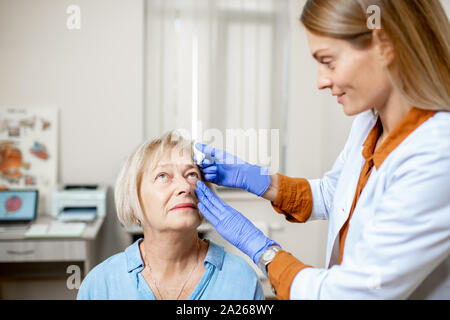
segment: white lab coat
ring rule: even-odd
[[[369,132],[376,122],[376,118],[368,111],[355,118],[347,143],[332,168],[322,179],[309,180],[313,198],[313,208],[310,220],[327,219],[329,223],[326,259],[326,269],[314,268],[303,269],[294,279],[290,291],[290,299],[450,299],[450,112],[439,112],[410,134],[384,161],[380,168],[373,167],[371,175],[360,196],[349,224],[342,264],[338,266],[339,250],[339,232],[349,215],[363,163],[362,146]]]

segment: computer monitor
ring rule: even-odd
[[[0,224],[11,223],[9,222],[19,223],[23,223],[30,222],[35,219],[37,214],[38,196],[38,190],[0,190]]]

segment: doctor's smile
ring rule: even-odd
[[[336,95],[338,98],[337,97],[338,103],[342,104],[343,102],[343,98],[344,100],[345,93],[337,95]]]

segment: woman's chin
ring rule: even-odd
[[[173,228],[181,231],[182,230],[186,230],[197,229],[200,225],[202,222],[202,217],[198,212],[198,210],[197,210],[190,212],[184,212],[178,216],[173,216],[171,217],[172,223]]]

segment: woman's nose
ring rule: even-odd
[[[180,178],[176,180],[176,189],[177,195],[192,193],[194,192],[196,185],[191,183],[188,179],[184,178]]]

